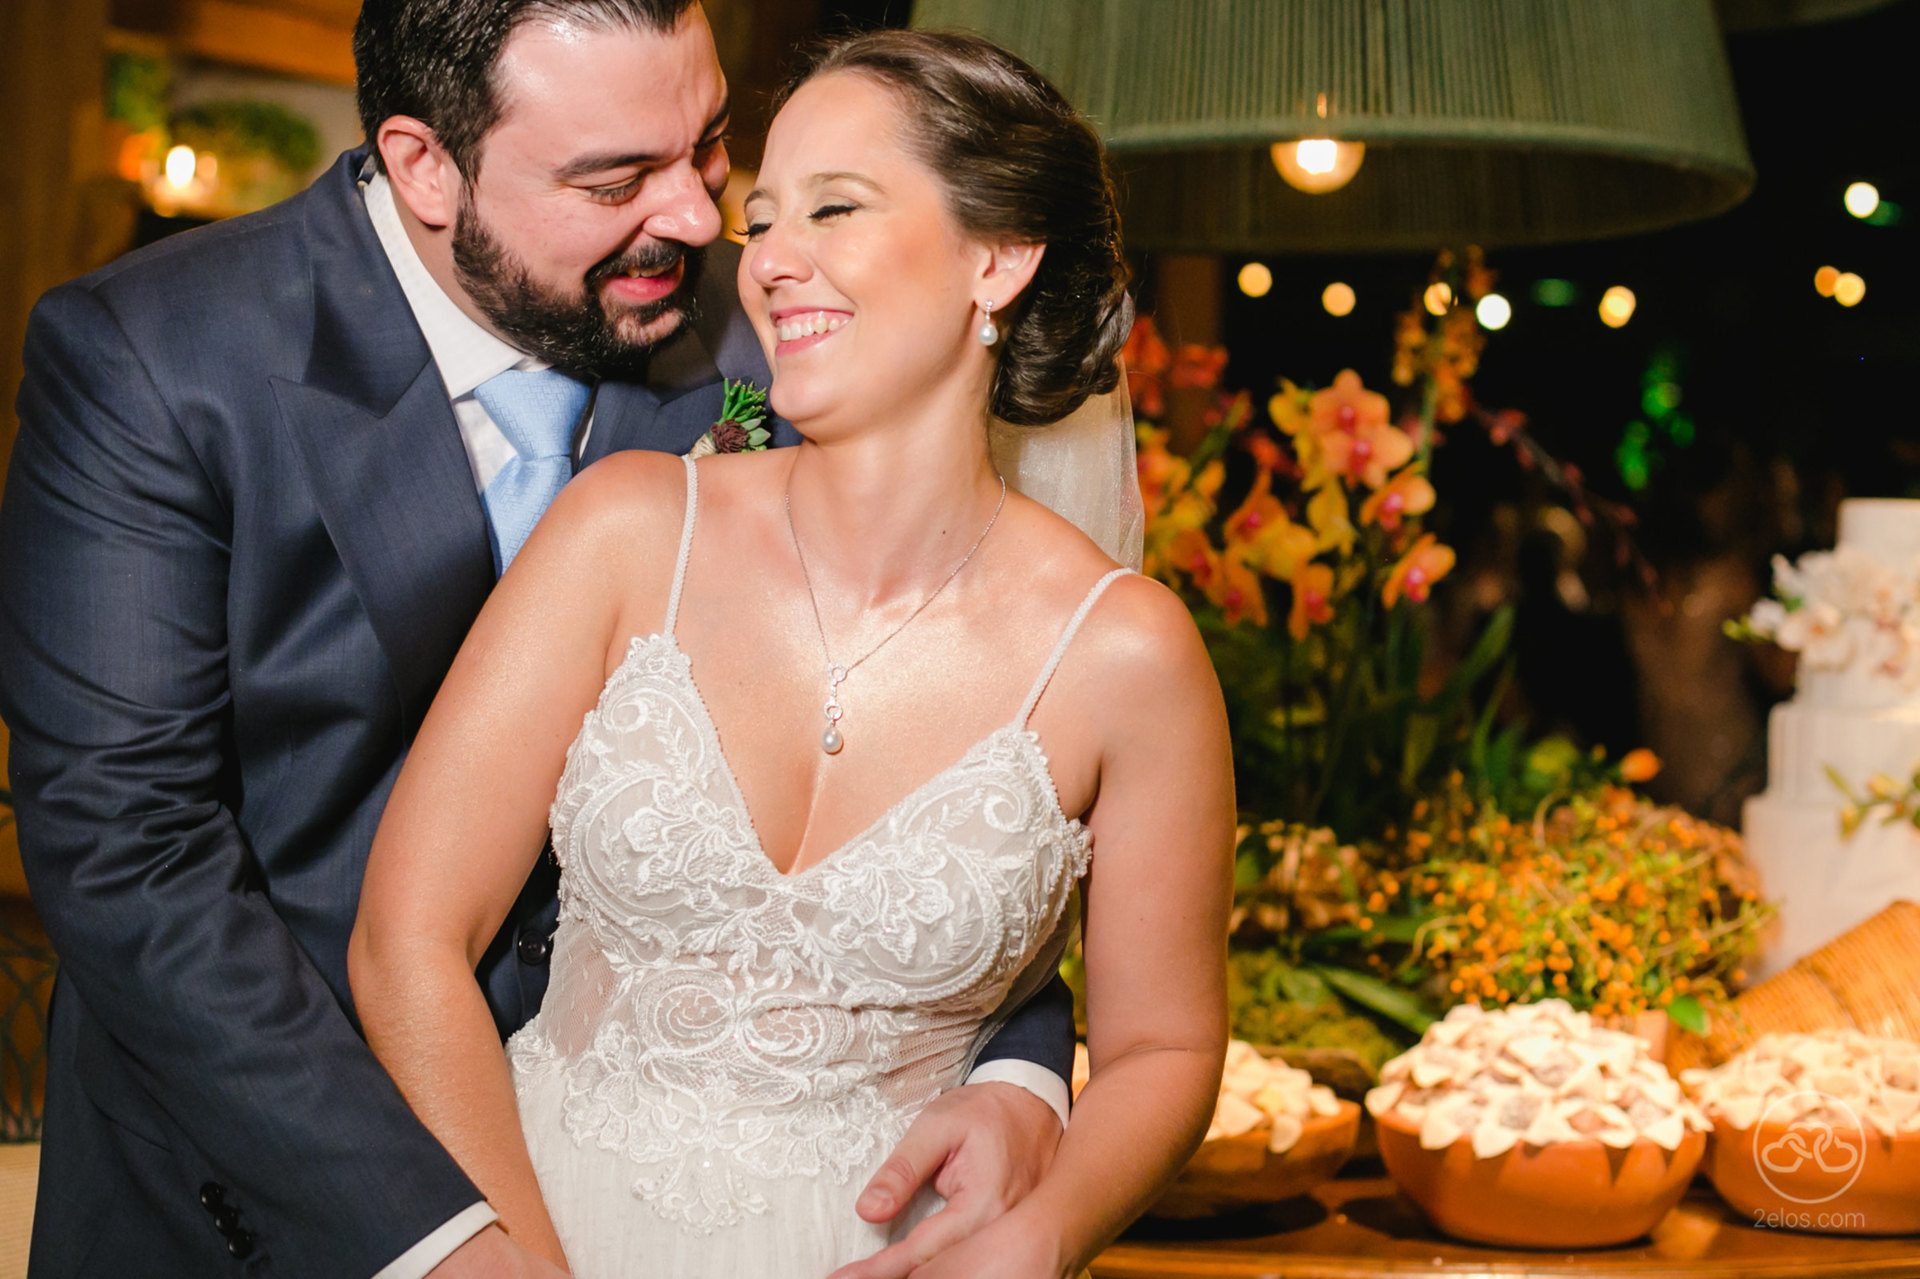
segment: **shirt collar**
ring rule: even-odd
[[[383,173],[376,172],[363,186],[365,204],[372,224],[445,383],[450,399],[458,400],[498,374],[516,368],[537,370],[549,367],[546,363],[511,346],[466,315],[429,273],[402,224],[390,183]]]

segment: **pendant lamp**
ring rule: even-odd
[[[914,26],[977,31],[1019,53],[1049,75],[1102,132],[1121,178],[1126,236],[1132,248],[1204,253],[1423,250],[1472,242],[1490,247],[1591,239],[1649,230],[1719,213],[1745,197],[1754,179],[1711,0],[918,0]]]

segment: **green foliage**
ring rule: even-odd
[[[104,86],[105,112],[107,119],[123,123],[136,133],[165,128],[167,121],[167,98],[171,81],[171,69],[165,60],[129,52],[115,52],[108,56]]]
[[[307,119],[276,103],[256,101],[227,101],[194,104],[173,113],[172,130],[178,141],[224,158],[269,157],[290,174],[306,174],[321,160],[321,143],[317,130]]]

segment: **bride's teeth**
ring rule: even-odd
[[[847,321],[845,317],[823,313],[816,313],[776,324],[777,339],[781,341],[792,341],[804,337],[837,332]]]

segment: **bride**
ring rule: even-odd
[[[587,1279],[682,1275],[815,1279],[886,1247],[937,1202],[882,1228],[860,1220],[854,1198],[920,1108],[962,1078],[993,1013],[1083,905],[1091,1075],[1049,1171],[1028,1198],[915,1274],[1070,1276],[1146,1206],[1194,1148],[1211,1112],[1225,1040],[1223,950],[1234,817],[1224,710],[1208,659],[1184,607],[998,474],[988,432],[1054,422],[1113,385],[1130,316],[1111,188],[1096,136],[1034,70],[974,38],[888,31],[827,50],[790,88],[771,130],[749,217],[739,290],[775,370],[772,405],[805,436],[797,448],[688,461],[648,452],[612,455],[567,487],[482,612],[417,739],[374,846],[353,947],[354,994],[371,1042],[416,1110],[482,1189],[515,1240]],[[519,889],[548,826],[563,871],[562,914],[545,1008],[501,1053],[471,969]]]

